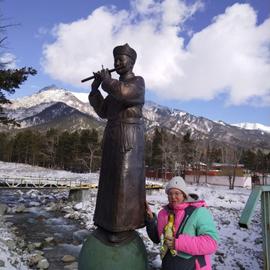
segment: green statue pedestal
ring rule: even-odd
[[[139,236],[137,232],[133,232],[131,237],[117,244],[112,244],[100,233],[99,228],[90,235],[84,243],[79,256],[79,270],[147,270],[147,255],[146,250],[144,244],[142,240]]]

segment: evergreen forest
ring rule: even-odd
[[[0,133],[0,161],[23,163],[57,169],[69,170],[75,172],[94,172],[100,169],[102,149],[102,135],[94,128],[74,132],[62,131],[51,129],[44,133],[35,130],[27,129],[15,133],[7,132]],[[221,163],[238,164],[244,164],[246,170],[250,173],[260,173],[264,175],[268,174],[270,170],[270,154],[259,149],[243,149],[223,144],[207,141],[197,141],[192,139],[190,132],[181,137],[172,134],[161,128],[156,128],[153,133],[145,135],[145,164],[147,169],[170,171],[180,175],[188,167],[195,169],[201,163],[205,164],[210,168],[211,164],[215,162]]]

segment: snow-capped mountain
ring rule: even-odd
[[[30,117],[40,112],[54,104],[58,102],[64,103],[70,107],[74,108],[82,112],[90,115],[96,117],[96,115],[94,111],[87,101],[85,102],[82,101],[71,92],[67,90],[61,88],[57,88],[55,85],[50,87],[46,87],[42,89],[36,93],[30,96],[24,97],[16,100],[12,100],[12,104],[5,106],[8,116],[11,116],[16,119],[19,120],[23,119],[27,117]],[[82,97],[84,93],[81,93]]]
[[[33,95],[17,99],[12,101],[12,104],[8,104],[3,106],[7,114],[10,118],[14,118],[21,124],[21,128],[26,128],[30,127],[44,131],[50,128],[57,128],[72,131],[80,129],[103,127],[105,122],[100,121],[92,108],[87,101],[88,97],[88,93],[77,93],[75,94],[67,90],[53,86],[49,86],[42,89]],[[6,126],[0,126],[0,130],[8,130],[12,127],[7,128]]]
[[[12,104],[5,105],[5,110],[9,117],[17,119],[21,124],[21,128],[31,127],[43,131],[51,127],[70,131],[87,128],[98,127],[103,128],[105,122],[98,117],[88,102],[88,93],[77,93],[51,86],[42,89],[34,95],[11,101]],[[245,147],[257,147],[270,149],[270,134],[257,129],[253,130],[227,124],[221,121],[216,122],[203,117],[198,117],[183,111],[162,106],[152,102],[146,102],[143,111],[146,127],[146,131],[150,133],[157,127],[161,127],[166,129],[170,132],[179,135],[184,135],[189,131],[194,139],[204,139]]]
[[[247,123],[241,123],[233,124],[233,126],[236,126],[240,128],[251,130],[258,130],[264,132],[270,133],[270,126],[266,126],[258,123],[251,123],[245,122]]]
[[[161,106],[152,102],[146,102],[143,112],[145,118],[148,123],[147,125],[147,129],[158,126],[166,128],[172,132],[178,134],[185,134],[188,129],[194,136],[194,133],[198,132],[206,135],[210,132],[213,127],[213,123],[212,121],[202,117],[197,117],[184,111],[179,110],[175,109],[171,109],[167,107]]]
[[[260,130],[250,130],[230,125],[222,121],[216,122],[203,117],[198,117],[183,111],[175,109],[171,109],[167,107],[163,107],[152,102],[146,102],[144,109],[144,114],[146,121],[146,127],[148,131],[158,126],[165,128],[171,132],[183,135],[189,131],[194,139],[209,140],[248,148],[257,147],[270,149],[270,134],[263,132]]]

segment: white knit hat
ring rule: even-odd
[[[182,191],[185,195],[187,199],[189,197],[188,194],[189,194],[187,189],[186,184],[184,180],[181,176],[175,176],[177,177],[173,177],[167,184],[165,188],[165,191],[168,195],[169,190],[172,188],[178,189]]]

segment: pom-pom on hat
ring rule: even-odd
[[[130,57],[134,62],[135,63],[137,56],[137,55],[136,51],[132,48],[126,43],[126,44],[118,46],[113,49],[113,53],[114,57],[118,55],[126,55]]]
[[[165,191],[168,195],[169,190],[173,188],[181,190],[181,191],[185,194],[186,198],[189,198],[188,191],[186,185],[186,184],[183,178],[179,176],[175,176],[177,177],[173,177],[167,184],[165,188]]]

